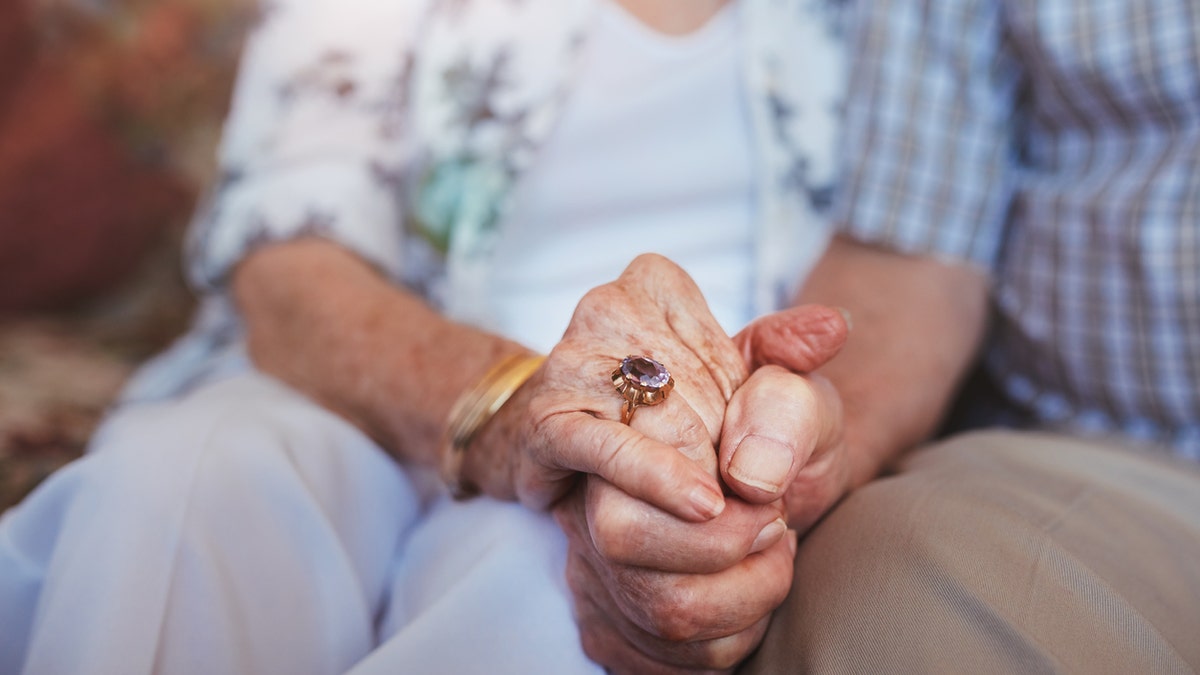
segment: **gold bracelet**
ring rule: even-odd
[[[492,367],[476,386],[459,397],[449,414],[446,432],[442,443],[441,474],[453,497],[460,500],[476,496],[480,493],[479,487],[466,481],[462,474],[466,450],[481,428],[489,421],[511,396],[537,369],[546,358],[539,355],[515,354],[507,357]]]

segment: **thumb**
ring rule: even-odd
[[[823,378],[799,376],[777,366],[765,366],[753,372],[744,385],[736,392],[727,409],[719,446],[719,464],[724,483],[747,502],[762,504],[780,498],[817,449],[827,444],[839,432],[840,416],[835,394]]]
[[[766,315],[752,322],[733,338],[750,371],[765,365],[777,365],[796,373],[812,372],[833,358],[841,349],[847,340],[850,330],[849,315],[843,310],[821,305],[802,305]]]

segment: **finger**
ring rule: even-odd
[[[760,642],[769,617],[765,617],[749,631],[713,640],[674,645],[679,653],[673,654],[661,641],[646,634],[622,617],[615,603],[599,581],[599,576],[584,559],[573,555],[567,563],[567,580],[575,599],[573,607],[584,651],[591,659],[604,666],[610,672],[655,675],[673,675],[682,672],[725,673]],[[654,659],[650,653],[670,654],[666,662]]]
[[[544,445],[537,450],[541,463],[551,471],[573,471],[599,475],[631,495],[685,520],[706,521],[720,514],[726,505],[717,479],[699,463],[690,459],[673,446],[650,438],[620,422],[602,420],[581,412],[556,414],[545,420],[538,436]]]
[[[711,469],[716,474],[715,447],[724,417],[726,401],[715,395],[711,387],[702,385],[703,366],[689,354],[683,353],[668,360],[666,364],[675,381],[675,386],[667,396],[655,405],[638,405],[629,424],[650,437],[675,446],[689,456],[712,464]],[[543,389],[530,405],[543,415],[580,411],[603,419],[620,420],[626,400],[613,386],[611,376],[614,367],[621,363],[622,358],[607,358],[592,353],[585,360],[575,356],[576,363],[570,363],[569,357],[557,358],[561,352],[569,352],[571,347],[564,342],[554,351],[544,367]],[[655,353],[646,355],[655,359]]]
[[[842,428],[841,402],[831,384],[819,376],[804,377],[790,373],[777,366],[766,366],[756,371],[730,402],[719,448],[722,479],[737,495],[753,503],[766,503],[780,498],[812,456],[840,440]]]
[[[753,370],[763,365],[777,365],[797,373],[812,372],[831,359],[839,352],[848,337],[850,328],[847,317],[841,310],[819,305],[803,305],[763,316],[751,323],[734,337],[734,341],[749,368]]]
[[[699,574],[709,574],[728,568],[752,553],[761,551],[776,543],[784,536],[787,526],[782,500],[760,506],[737,499],[726,499],[726,509],[717,517],[703,523],[684,521],[632,497],[599,477],[589,477],[587,485],[586,500],[588,533],[599,555],[610,564],[641,567],[667,572]]]
[[[690,405],[685,392],[675,390],[665,400],[655,406],[638,406],[628,424],[635,430],[650,438],[672,445],[714,477],[718,475],[718,467],[716,447],[724,417],[724,410],[720,411],[712,422],[707,421]]]
[[[614,625],[619,613],[615,611],[605,611],[592,599],[596,595],[608,597],[601,578],[587,558],[596,554],[587,529],[584,493],[587,489],[584,483],[558,502],[553,509],[553,514],[569,542],[565,573],[565,577],[572,594],[572,608],[580,634],[581,645],[586,655],[611,673],[645,673],[649,675],[665,675],[677,673],[677,669],[651,661],[622,636]]]
[[[585,650],[591,658],[617,672],[673,672],[664,664],[723,669],[745,657],[760,642],[769,615],[786,595],[791,582],[797,540],[794,531],[761,553],[749,556],[730,572],[716,575],[672,575],[609,564],[602,560],[589,535],[586,519],[586,495],[600,479],[593,479],[572,492],[555,507],[554,514],[569,541],[566,577],[571,588]]]
[[[574,555],[569,559],[567,577],[578,606],[590,613],[588,626],[580,626],[593,640],[606,631],[614,631],[620,636],[607,635],[607,652],[627,651],[630,645],[653,663],[692,668],[726,669],[733,666],[751,652],[763,637],[771,612],[785,599],[791,580],[795,537],[790,536],[763,553],[751,556],[729,574],[674,577],[635,572],[643,577],[631,581],[626,578],[613,582],[611,572],[583,555]],[[702,603],[672,601],[683,597],[676,587],[680,580],[701,587],[692,596],[719,601]],[[637,611],[631,613],[626,595],[635,595]],[[650,608],[650,619],[643,616],[644,608]]]
[[[709,640],[742,632],[772,612],[786,597],[792,582],[795,536],[790,533],[761,553],[750,555],[734,566],[713,574],[699,575],[666,573],[628,567],[609,567],[612,578],[604,587],[609,588],[623,615],[644,632],[670,643]]]

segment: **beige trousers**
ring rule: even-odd
[[[1127,450],[1050,435],[994,431],[963,435],[913,454],[897,472],[849,495],[800,545],[793,591],[777,614],[761,649],[742,671],[748,673],[1044,673],[1193,673],[1200,670],[1200,470],[1195,466]]]

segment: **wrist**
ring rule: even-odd
[[[515,496],[512,455],[516,451],[519,421],[524,416],[511,414],[513,410],[527,407],[519,393],[545,360],[545,356],[526,354],[509,354],[493,365],[479,381],[461,394],[450,411],[440,449],[440,472],[455,499],[465,499],[484,493],[498,498],[511,499]]]

